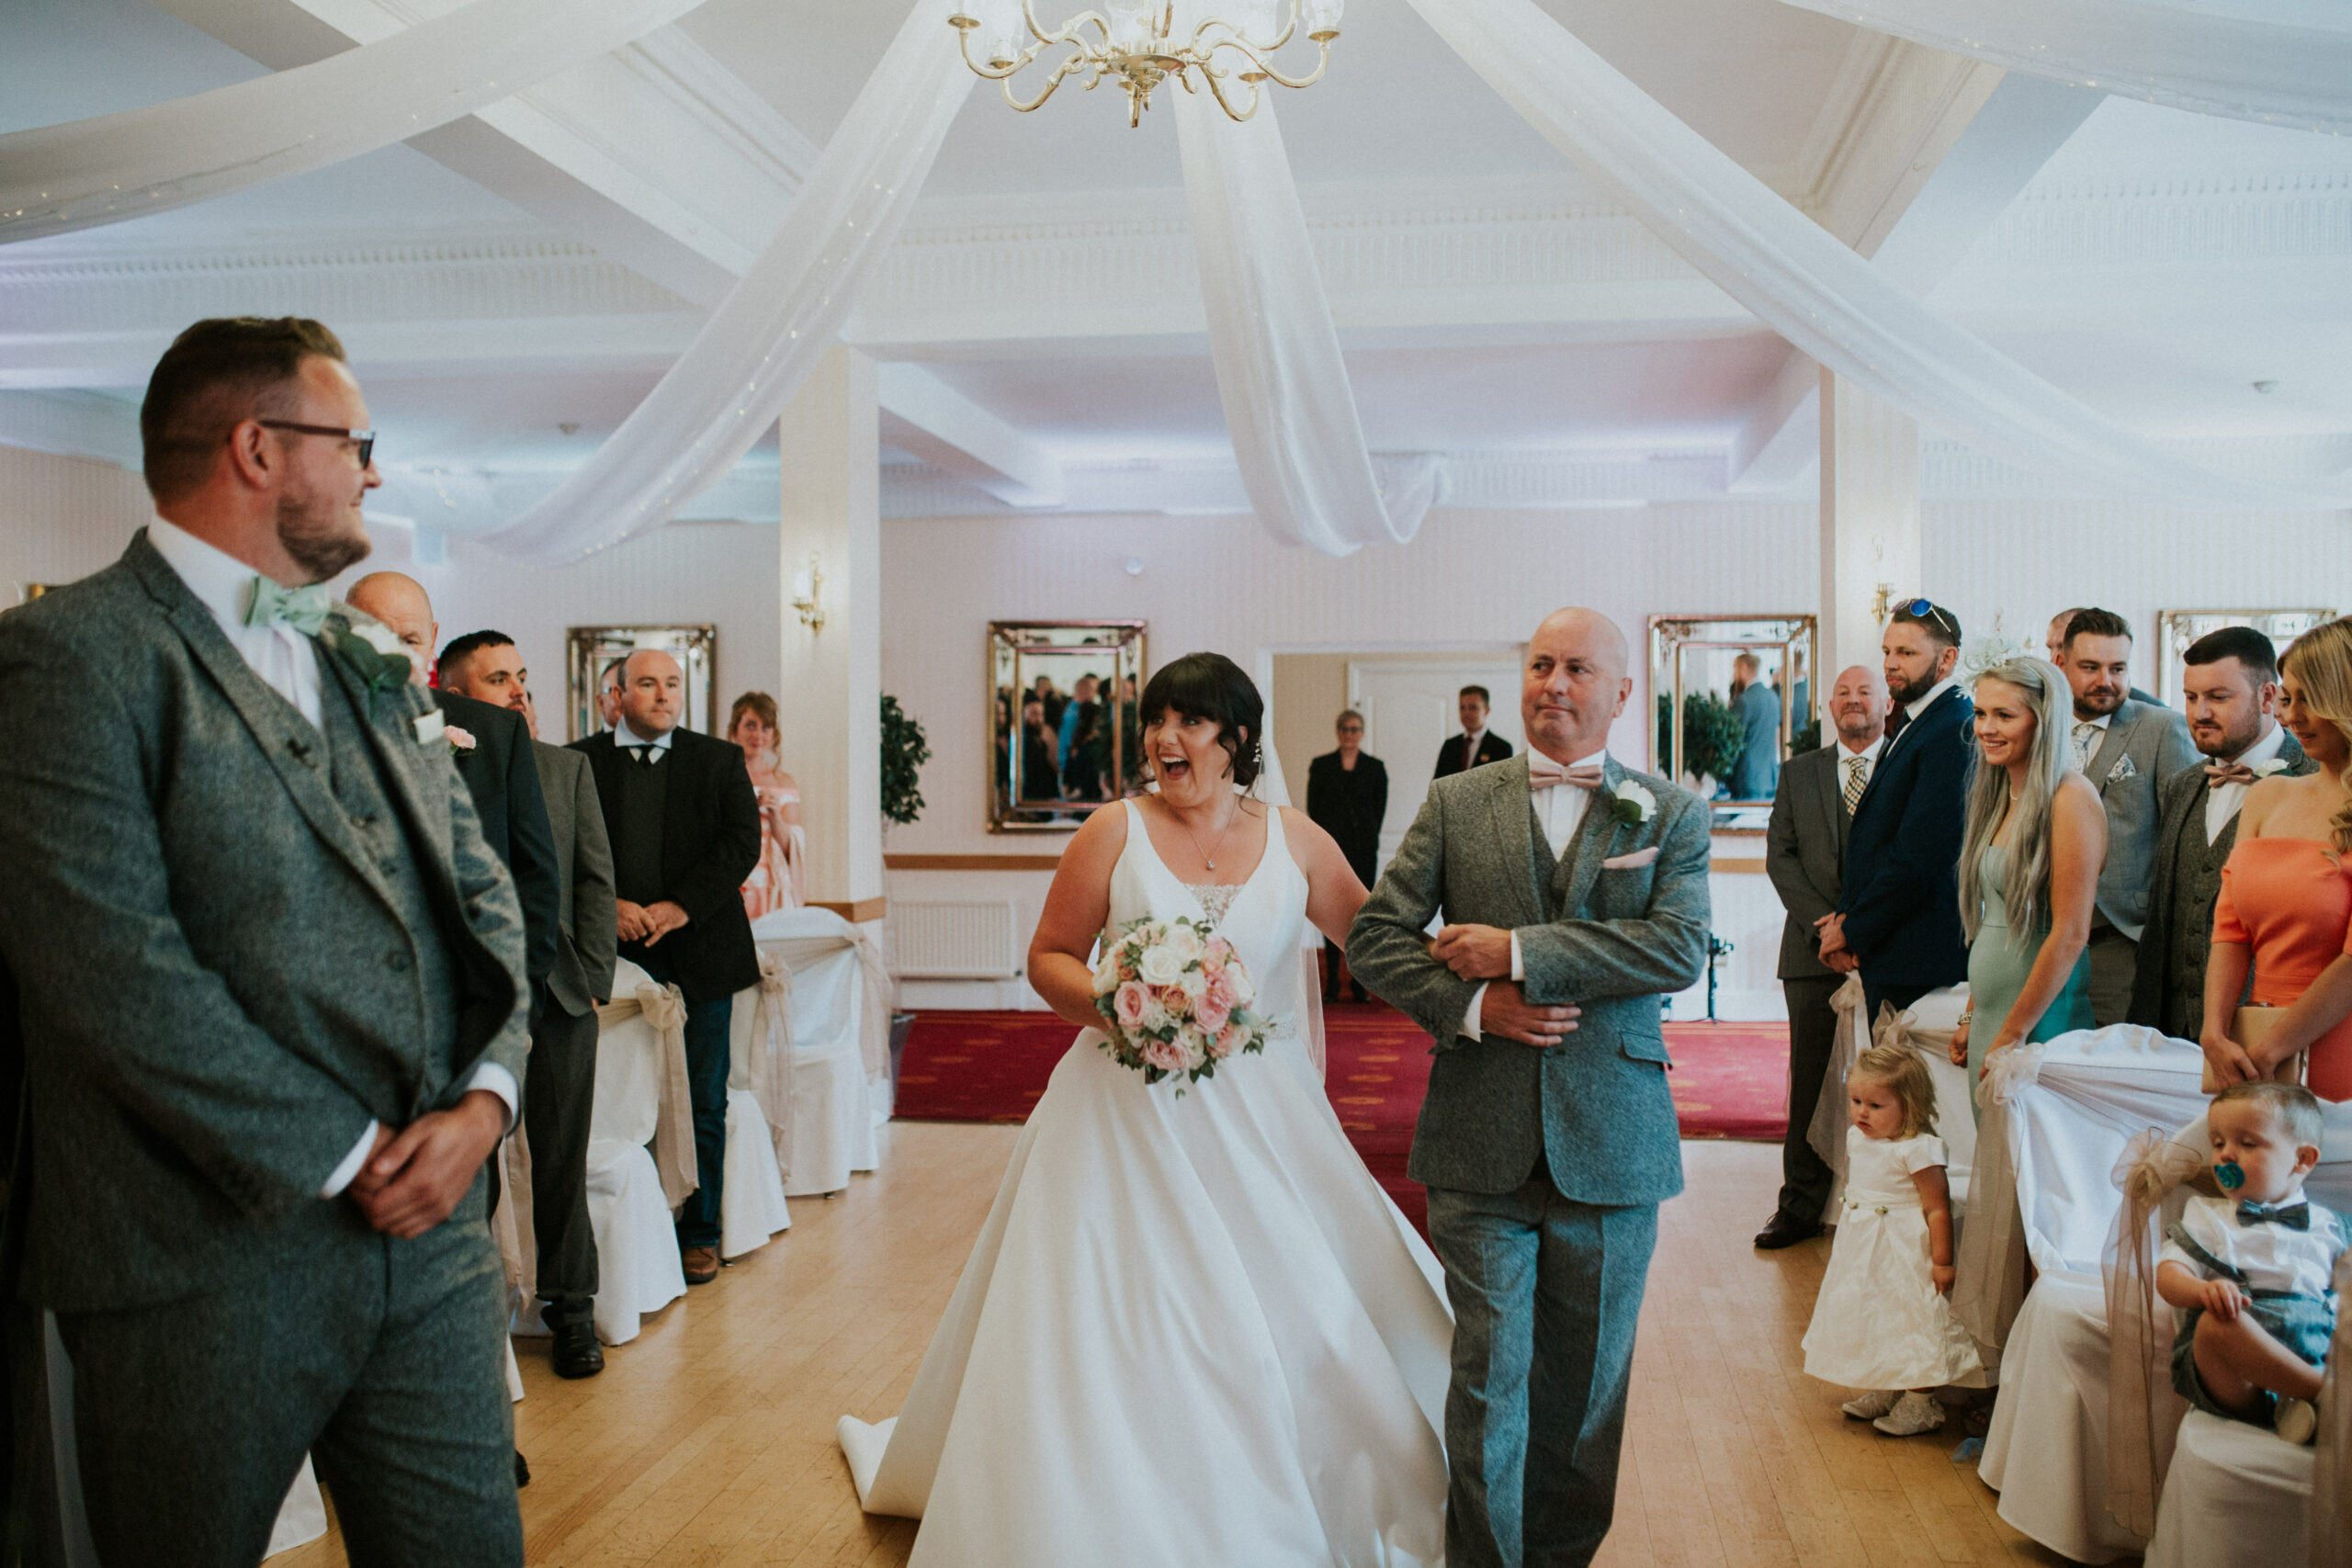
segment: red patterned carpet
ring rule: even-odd
[[[1076,1032],[1052,1014],[1023,1011],[933,1011],[921,1015],[908,1041],[899,1081],[897,1115],[910,1120],[1016,1122],[1024,1120]],[[1375,1003],[1327,1008],[1328,1090],[1340,1119],[1367,1166],[1418,1226],[1426,1224],[1422,1190],[1405,1175],[1413,1125],[1429,1080],[1429,1038],[1393,1009]],[[1684,1137],[1780,1141],[1785,1129],[1786,1028],[1782,1023],[1668,1024],[1666,1032],[1675,1066],[1670,1080]]]

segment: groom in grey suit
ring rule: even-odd
[[[1350,934],[1350,968],[1434,1036],[1434,1061],[1408,1169],[1429,1188],[1429,1225],[1457,1320],[1444,1432],[1451,1467],[1446,1555],[1450,1568],[1587,1564],[1607,1534],[1611,1516],[1634,1337],[1659,1202],[1682,1190],[1677,1123],[1666,1077],[1661,1000],[1702,975],[1709,937],[1709,816],[1702,802],[1668,781],[1628,771],[1605,751],[1608,730],[1631,694],[1626,642],[1613,623],[1587,609],[1563,609],[1546,619],[1528,644],[1521,696],[1528,754],[1438,781]],[[1432,944],[1422,932],[1440,909],[1447,922]]]
[[[330,1488],[354,1564],[521,1563],[503,1354],[504,1278],[484,1221],[482,1165],[513,1118],[525,1054],[524,930],[514,885],[486,844],[427,693],[410,684],[396,637],[314,588],[367,553],[360,502],[378,482],[365,404],[333,334],[314,321],[199,321],[158,362],[141,413],[146,477],[158,513],[115,565],[0,619],[0,957],[18,986],[28,1149],[19,1151],[8,1222],[23,1237],[22,1298],[50,1311],[73,1364],[78,1468],[96,1545],[106,1564],[251,1568],[306,1451]]]

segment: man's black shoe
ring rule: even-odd
[[[1766,1227],[1754,1237],[1753,1246],[1759,1250],[1779,1250],[1821,1235],[1824,1227],[1817,1222],[1805,1221],[1784,1213],[1776,1213]]]
[[[605,1357],[594,1331],[593,1318],[584,1317],[565,1320],[555,1326],[551,1360],[558,1376],[569,1379],[581,1379],[594,1376],[605,1368]]]
[[[518,1489],[526,1486],[530,1481],[530,1472],[525,1458],[518,1449],[514,1453],[514,1469],[515,1483]]]

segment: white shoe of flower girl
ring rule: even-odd
[[[1876,1390],[1868,1392],[1840,1405],[1844,1414],[1852,1418],[1874,1421],[1893,1409],[1902,1395],[1900,1390]]]
[[[1943,1425],[1946,1417],[1942,1407],[1930,1394],[1914,1391],[1904,1393],[1889,1414],[1875,1420],[1872,1425],[1879,1430],[1891,1436],[1908,1437],[1935,1430]]]

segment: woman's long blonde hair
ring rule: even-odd
[[[2056,792],[2072,762],[2060,718],[2062,700],[2071,701],[2071,689],[2058,668],[2042,659],[2022,657],[2007,660],[1979,674],[1977,681],[1996,680],[2023,693],[2035,721],[2025,784],[2011,807],[2007,769],[1985,766],[1972,737],[1971,752],[1973,772],[1959,878],[1959,902],[1964,934],[1973,945],[1981,927],[1978,864],[2012,808],[2017,814],[2016,827],[2008,842],[2002,900],[2012,943],[2029,942],[2040,914],[2047,912],[2052,870],[2052,815]]]
[[[2293,675],[2301,688],[2302,703],[2337,729],[2348,746],[2352,746],[2352,618],[2339,618],[2306,632],[2289,647],[2281,660],[2282,672]],[[2332,843],[2339,852],[2352,852],[2352,765],[2341,776],[2346,797],[2330,821]]]

